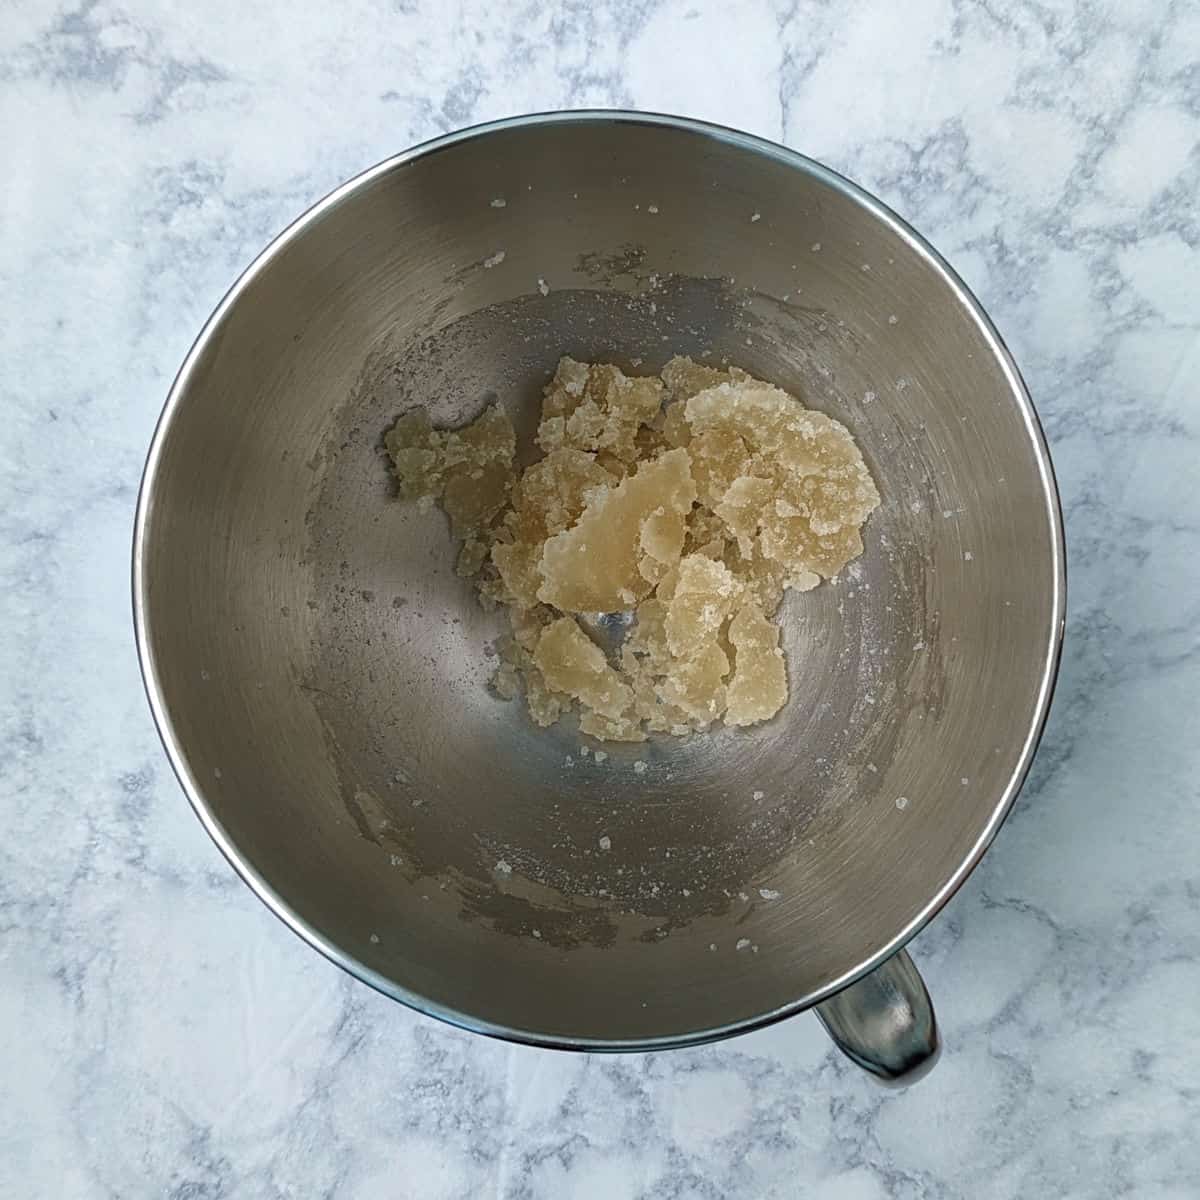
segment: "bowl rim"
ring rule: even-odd
[[[707,121],[660,113],[618,109],[587,109],[538,112],[479,123],[421,142],[364,170],[332,190],[283,229],[240,274],[204,324],[178,370],[155,427],[138,491],[132,545],[132,609],[139,668],[156,727],[172,768],[195,813],[230,865],[266,906],[306,943],[361,982],[414,1010],[470,1032],[540,1047],[584,1051],[648,1051],[698,1045],[761,1028],[817,1005],[878,967],[919,933],[959,889],[993,841],[1027,777],[1046,724],[1062,654],[1066,608],[1066,555],[1061,502],[1047,441],[1031,397],[1011,353],[977,298],[933,245],[877,197],[822,163],[770,140]],[[1034,455],[1051,533],[1051,612],[1041,678],[1018,762],[977,839],[957,867],[916,914],[893,938],[851,969],[817,989],[773,1009],[717,1026],[674,1034],[636,1038],[570,1036],[499,1024],[428,998],[381,974],[329,939],[302,918],[245,857],[210,808],[178,736],[165,699],[153,650],[145,551],[162,451],[200,357],[216,336],[243,292],[287,247],[330,210],[377,179],[416,160],[496,133],[552,125],[596,125],[605,123],[667,129],[707,138],[769,159],[810,176],[854,202],[908,244],[943,281],[975,323],[1003,373],[1022,416]]]

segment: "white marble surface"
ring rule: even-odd
[[[734,4],[641,0],[494,5],[475,0],[348,0],[344,3],[11,0],[0,9],[0,447],[0,1197],[522,1197],[839,1197],[1196,1197],[1200,1188],[1200,529],[1194,512],[1200,473],[1200,7],[1185,0],[764,0]],[[457,1033],[375,996],[303,947],[235,879],[188,809],[159,749],[139,683],[130,634],[127,561],[134,494],[148,437],[176,364],[226,285],[275,230],[341,179],[393,151],[457,125],[526,110],[589,105],[646,107],[708,117],[786,141],[861,180],[923,229],[963,272],[1011,342],[1046,422],[1062,484],[1071,550],[1071,624],[1058,700],[1034,775],[994,851],[915,948],[940,1007],[948,1050],[935,1074],[907,1094],[877,1092],[833,1053],[809,1017],[707,1050],[592,1059],[510,1047]]]

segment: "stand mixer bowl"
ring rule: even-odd
[[[747,1029],[816,1004],[843,1046],[880,1075],[902,1078],[933,1058],[937,1034],[919,977],[898,951],[948,899],[990,843],[1028,770],[1050,701],[1064,619],[1062,523],[1048,453],[1020,374],[979,305],[931,247],[880,203],[819,164],[760,140],[695,122],[637,114],[579,113],[520,118],[448,136],[376,166],[321,202],[272,243],[224,299],[185,361],[153,440],[139,505],[133,567],[138,645],[152,707],[172,763],[204,824],[245,880],[302,938],[364,981],[415,1008],[473,1030],[557,1047],[642,1049],[694,1043]],[[865,553],[835,581],[787,598],[781,613],[792,697],[778,717],[756,728],[600,748],[565,722],[544,731],[488,691],[491,643],[505,625],[454,572],[455,549],[443,514],[398,501],[380,437],[405,409],[423,403],[438,425],[462,424],[498,399],[528,445],[544,385],[561,354],[651,373],[676,353],[735,363],[848,425],[884,497],[864,529]],[[904,1046],[881,1047],[880,1016]]]

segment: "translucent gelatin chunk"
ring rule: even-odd
[[[774,503],[763,504],[758,513],[758,542],[765,555],[783,564],[790,579],[808,572],[830,578],[862,550],[859,528],[879,502],[878,492],[858,448],[844,426],[823,414],[807,410],[778,388],[754,380],[717,384],[686,401],[686,417],[694,435],[691,446],[706,445],[706,464],[697,468],[697,482],[715,512],[740,523],[745,537],[747,522],[736,513],[743,498],[733,486],[726,448],[734,437],[743,440],[747,454],[738,475],[767,481],[762,496],[773,495]]]
[[[664,625],[668,648],[676,658],[685,659],[698,654],[712,644],[743,592],[743,585],[723,562],[700,554],[693,554],[681,560],[676,574],[674,590],[667,609]]]
[[[739,368],[718,368],[694,362],[691,358],[683,356],[673,356],[664,367],[661,376],[670,401],[685,401],[700,392],[722,383],[752,378]]]
[[[475,536],[486,530],[507,502],[513,479],[515,432],[504,408],[492,404],[474,423],[454,432],[433,430],[427,411],[421,407],[401,417],[385,437],[385,447],[391,457],[401,496],[427,502],[439,498],[451,521],[452,536],[463,541],[482,540]],[[460,574],[474,574],[487,556],[474,548],[460,559]]]
[[[735,652],[735,669],[726,691],[727,707],[724,717],[726,724],[738,726],[753,724],[775,715],[788,698],[788,687],[783,652],[778,646],[780,627],[767,619],[757,605],[752,602],[742,607],[730,623],[728,635]]]
[[[631,462],[637,459],[637,436],[641,427],[650,423],[660,412],[663,385],[659,379],[651,377],[628,377],[615,366],[603,364],[589,366],[564,357],[545,393],[542,418],[537,437],[538,444],[547,451],[562,447],[573,447],[580,450],[609,453],[622,462]]]
[[[618,718],[633,702],[632,690],[609,665],[603,652],[579,627],[572,617],[561,617],[546,627],[540,637],[533,657],[548,685],[577,699],[600,715],[612,719]]]
[[[526,607],[538,604],[537,593],[543,582],[540,570],[541,555],[547,537],[571,527],[584,510],[586,495],[592,490],[613,483],[615,478],[597,462],[594,455],[569,448],[555,450],[528,468],[512,488],[512,507],[505,515],[490,556],[507,591],[507,601]]]
[[[592,492],[583,513],[573,527],[549,538],[544,545],[540,568],[543,582],[537,593],[540,600],[566,612],[612,612],[630,609],[650,592],[652,584],[639,572],[642,524],[659,508],[686,515],[696,498],[688,456],[685,450],[672,450],[639,467],[636,473],[613,487],[601,487]]]
[[[677,659],[663,680],[660,691],[663,700],[680,709],[700,728],[704,728],[721,715],[725,708],[725,690],[723,681],[729,672],[729,660],[719,644],[711,644],[693,656]]]

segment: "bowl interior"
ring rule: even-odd
[[[262,892],[303,934],[378,986],[453,1020],[555,1042],[616,1045],[705,1036],[803,1004],[858,970],[923,918],[991,834],[1024,771],[1045,710],[1061,611],[1060,555],[1052,485],[1035,423],[1007,361],[963,294],[919,243],[850,188],[793,156],[699,127],[607,116],[504,125],[380,167],[321,205],[274,245],[231,295],[185,365],[151,455],[135,566],[143,658],[168,745],[209,826]],[[428,405],[437,421],[457,425],[498,397],[529,442],[543,386],[561,353],[653,372],[674,352],[737,363],[849,425],[884,496],[865,531],[866,553],[836,581],[785,601],[783,625],[793,698],[777,719],[754,729],[616,747],[599,763],[569,722],[543,731],[485,687],[504,615],[485,613],[455,569],[445,517],[396,500],[380,435],[410,405]]]

